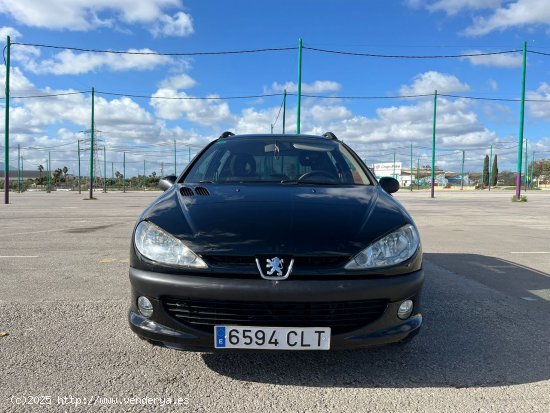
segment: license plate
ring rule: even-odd
[[[330,350],[330,335],[331,329],[327,327],[288,328],[282,327],[263,327],[241,326],[214,326],[214,332],[215,348],[222,349],[255,349],[278,350]]]

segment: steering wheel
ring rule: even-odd
[[[337,181],[337,179],[333,175],[328,172],[320,170],[313,170],[303,174],[298,178],[296,182],[300,182],[307,178],[311,177],[312,176],[320,176],[328,178],[333,182]]]

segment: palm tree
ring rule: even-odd
[[[42,183],[42,174],[44,170],[44,167],[41,163],[38,167],[39,175],[40,179],[39,177],[40,183]]]
[[[64,178],[65,183],[67,179],[68,167],[66,166],[64,166],[62,170],[64,177]]]
[[[53,175],[54,185],[57,183],[62,173],[62,169],[61,168],[57,168],[52,174]]]

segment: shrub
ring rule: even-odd
[[[515,195],[512,198],[512,202],[527,202],[527,196],[523,195],[520,195],[520,199],[517,199]]]

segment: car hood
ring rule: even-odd
[[[180,192],[181,185],[176,185],[161,196],[143,213],[141,219],[149,220],[186,243],[195,253],[207,255],[229,255],[246,256],[262,254],[327,255],[353,255],[381,236],[392,230],[412,221],[401,205],[378,186],[331,187],[327,186],[290,185],[224,185],[206,184],[208,195],[183,196]]]

